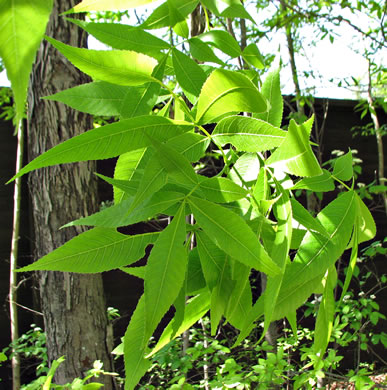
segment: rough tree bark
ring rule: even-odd
[[[107,320],[101,275],[85,275],[56,272],[40,272],[38,276],[40,289],[41,307],[44,316],[49,362],[65,354],[66,360],[58,369],[54,379],[59,384],[70,382],[76,377],[81,377],[85,371],[91,368],[94,360],[102,360],[106,371],[112,370],[107,341]],[[96,182],[94,178],[95,164],[90,162],[78,164],[66,164],[36,171],[29,175],[29,186],[32,205],[35,236],[35,256],[39,258],[61,245],[79,233],[82,229],[74,228],[58,229],[71,220],[93,213],[98,203]],[[61,142],[93,127],[91,117],[75,111],[61,104],[41,99],[43,97],[85,82],[89,81],[47,42],[42,41],[32,72],[28,102],[28,156],[30,161],[42,153]],[[76,0],[56,0],[47,29],[47,35],[73,46],[81,47],[86,45],[86,37],[78,27],[64,20],[59,14],[75,5]],[[104,382],[106,389],[113,389],[111,377],[99,377],[99,381]]]

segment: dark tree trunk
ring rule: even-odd
[[[107,341],[107,320],[101,275],[85,275],[56,272],[40,272],[38,276],[40,288],[41,307],[44,316],[49,362],[65,354],[66,360],[59,368],[54,379],[59,384],[70,382],[76,377],[82,377],[84,372],[91,368],[95,360],[102,360],[106,371],[112,370]],[[95,212],[98,203],[96,182],[93,175],[95,164],[90,162],[77,164],[66,164],[32,172],[29,177],[29,186],[32,205],[35,236],[36,259],[41,257],[64,243],[82,231],[78,228],[58,229],[69,221]],[[30,161],[52,147],[93,127],[91,117],[75,111],[62,104],[40,99],[42,97],[90,81],[44,40],[40,47],[33,70],[29,94],[28,121],[28,156]],[[76,1],[72,0],[61,1],[56,0],[47,30],[47,35],[65,43],[78,47],[85,46],[86,37],[78,27],[64,20],[60,13],[72,7]],[[98,378],[105,383],[105,389],[112,389],[111,377]]]

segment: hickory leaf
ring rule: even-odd
[[[144,137],[144,133],[155,139],[162,141],[182,133],[190,128],[190,125],[178,125],[171,120],[162,117],[154,116],[142,116],[124,120],[119,122],[96,128],[80,135],[72,138],[58,145],[39,156],[19,171],[14,178],[19,177],[32,170],[57,164],[100,159],[115,157],[123,153],[145,147],[151,144],[149,137]]]
[[[159,233],[152,233],[130,236],[119,233],[113,229],[105,228],[95,228],[82,233],[75,237],[60,247],[40,259],[34,263],[20,269],[18,271],[45,270],[86,273],[94,273],[103,272],[129,265],[142,258],[145,254],[145,248],[156,241]]]
[[[177,80],[182,89],[190,94],[197,97],[200,93],[202,86],[206,79],[206,76],[204,72],[196,62],[178,50],[174,49],[172,51],[172,56],[173,64],[176,75]]]
[[[141,85],[147,82],[156,80],[151,76],[153,68],[157,65],[156,60],[146,55],[132,51],[113,50],[109,51],[99,51],[95,50],[78,48],[67,45],[50,37],[45,38],[57,49],[75,66],[85,73],[95,79],[115,84],[131,86]]]
[[[269,158],[266,163],[269,166],[278,168],[288,173],[299,176],[317,176],[323,173],[317,160],[313,153],[309,143],[309,138],[314,118],[313,117],[303,124],[299,125],[293,120],[291,120],[287,134],[282,144],[274,152]]]
[[[164,315],[173,303],[177,297],[185,279],[185,275],[187,266],[187,255],[186,250],[183,244],[186,238],[185,227],[184,202],[170,224],[160,234],[152,250],[147,263],[144,282],[144,294],[146,306],[146,311],[145,315],[146,323],[146,327],[150,332],[154,330]]]
[[[218,247],[235,259],[248,266],[264,272],[270,275],[274,275],[279,272],[279,268],[268,255],[256,236],[243,219],[231,211],[221,206],[211,202],[191,196],[187,199],[195,218],[199,225]]]
[[[270,108],[264,113],[254,114],[254,117],[260,119],[269,123],[276,127],[280,127],[282,122],[283,110],[283,100],[281,92],[280,83],[280,77],[279,68],[277,70],[270,72],[263,83],[261,90],[262,95],[267,99],[270,104]]]
[[[23,0],[0,0],[0,56],[3,61],[7,74],[8,79],[10,80],[16,105],[16,122],[18,123],[24,115],[28,84],[30,79],[30,74],[35,57],[46,28],[53,5],[53,0],[38,0],[31,2],[26,2]]]
[[[268,123],[261,120],[243,116],[229,116],[219,121],[212,134],[212,138],[217,144],[224,145],[229,143],[236,147],[239,151],[254,152],[260,152],[272,149],[279,146],[284,140],[287,134],[288,133]]]

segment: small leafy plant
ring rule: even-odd
[[[242,50],[232,35],[225,31],[211,28],[208,17],[205,32],[189,38],[187,17],[200,4],[205,12],[221,17],[252,19],[239,1],[220,10],[214,2],[205,0],[168,0],[160,5],[140,26],[89,22],[68,19],[114,49],[107,51],[88,50],[72,47],[49,37],[45,38],[76,66],[93,78],[93,82],[76,87],[45,98],[62,102],[81,111],[103,116],[119,116],[119,122],[100,126],[54,147],[22,168],[15,177],[19,177],[33,170],[57,164],[118,157],[113,178],[98,176],[113,186],[115,205],[65,225],[85,225],[94,227],[20,271],[45,270],[93,273],[119,269],[144,279],[144,290],[124,337],[124,353],[127,390],[133,389],[152,364],[149,358],[193,325],[210,310],[211,334],[215,334],[223,319],[240,331],[236,344],[242,343],[259,320],[264,319],[263,336],[272,321],[285,317],[296,330],[296,309],[314,293],[323,294],[317,315],[313,350],[316,357],[314,365],[319,367],[331,335],[335,310],[334,290],[337,280],[335,262],[347,248],[352,250],[351,263],[344,287],[346,291],[356,261],[358,244],[374,237],[376,228],[371,214],[353,188],[354,183],[351,152],[339,157],[330,171],[321,168],[313,152],[309,139],[314,117],[298,124],[292,119],[286,130],[281,129],[283,108],[278,69],[269,72],[262,84],[257,69],[263,65],[257,46],[252,43]],[[321,192],[335,191],[335,182],[342,186],[342,193],[314,217],[293,197],[293,191],[300,189]],[[162,231],[126,236],[116,230],[120,227],[161,217]],[[267,279],[266,289],[257,301],[253,303],[250,276],[252,269],[264,273]],[[84,1],[67,13],[110,10],[106,1]],[[149,343],[157,327],[172,305],[176,312],[152,350]],[[171,28],[178,35],[175,41],[161,39],[150,31],[161,28]],[[236,69],[225,64],[237,57],[243,58],[249,69]],[[153,245],[145,267],[131,267],[145,255],[145,249]],[[219,157],[213,169],[202,170],[204,164],[213,154]],[[235,373],[236,366],[230,360],[223,368],[223,373]],[[146,2],[117,2],[125,8]],[[269,375],[263,372],[258,361],[255,376]],[[277,368],[270,370],[270,380],[274,380]],[[223,53],[224,60],[214,53],[214,48]],[[273,367],[279,364],[273,354]]]

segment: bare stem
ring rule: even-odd
[[[17,267],[18,247],[20,224],[21,183],[21,178],[16,178],[14,186],[14,197],[13,220],[13,225],[11,245],[10,260],[9,292],[10,312],[11,340],[14,344],[19,337],[17,303],[17,275],[16,271]],[[16,351],[13,345],[12,350],[11,366],[12,364],[12,376],[13,390],[18,390],[20,387],[20,356]],[[17,143],[16,166],[16,173],[22,168],[22,161],[24,145],[22,121],[20,120],[17,126]]]

